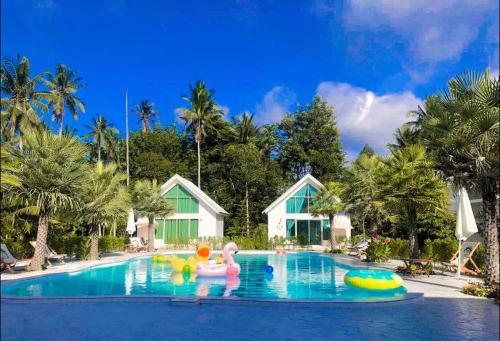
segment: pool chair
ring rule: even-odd
[[[67,256],[66,254],[58,254],[46,244],[45,247],[44,251],[46,260],[49,265],[52,265],[51,260],[53,261],[55,260],[62,264],[66,263],[64,261]],[[36,248],[36,241],[30,241],[30,245],[34,248]]]
[[[28,260],[23,261],[19,261],[12,255],[10,251],[6,245],[2,243],[0,246],[1,260],[0,259],[1,269],[2,270],[6,269],[12,272],[17,268],[25,268],[29,265],[30,261]]]
[[[364,254],[369,245],[370,241],[364,239],[348,248],[348,255],[360,257]]]
[[[143,244],[140,238],[136,237],[129,237],[130,241],[129,248],[128,247],[129,252],[135,252],[144,251],[147,249],[146,245]]]
[[[477,241],[466,241],[462,243],[460,255],[461,260],[460,269],[461,273],[468,274],[474,276],[479,276],[482,272],[472,258],[474,253],[481,243]],[[448,270],[453,272],[457,272],[458,260],[458,255],[459,251],[457,250],[450,260],[449,262],[443,262],[444,270]],[[473,269],[467,267],[468,263]]]

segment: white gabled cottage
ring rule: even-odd
[[[282,195],[267,207],[263,212],[267,214],[268,218],[268,234],[269,240],[275,236],[282,237],[293,237],[304,240],[311,245],[328,245],[330,237],[330,230],[329,221],[327,216],[314,216],[310,213],[309,209],[313,202],[316,193],[324,187],[318,180],[311,175],[307,174],[292,186]],[[351,227],[350,216],[346,214],[338,214],[334,219],[335,235],[350,238],[351,234]]]
[[[171,204],[175,207],[175,213],[167,218],[156,218],[155,247],[161,247],[168,243],[168,239],[183,238],[195,239],[199,237],[223,237],[224,229],[224,216],[228,213],[205,193],[190,181],[176,174],[161,186],[161,192],[163,197]],[[146,228],[141,228],[140,219],[138,222],[138,236],[147,239],[147,218],[144,224]]]

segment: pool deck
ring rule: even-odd
[[[424,293],[421,298],[397,302],[375,303],[336,303],[332,305],[297,305],[290,303],[258,302],[235,300],[222,304],[183,300],[176,301],[120,298],[92,300],[11,300],[2,298],[1,311],[1,340],[111,340],[158,339],[253,340],[283,339],[290,340],[322,340],[326,339],[347,340],[414,340],[499,340],[499,306],[489,299],[478,298],[461,293],[460,288],[469,281],[478,281],[469,277],[455,278],[454,274],[446,273],[443,275],[405,277],[405,285],[410,293]],[[108,255],[99,261],[70,262],[39,272],[1,273],[2,281],[70,271],[78,271],[89,266],[111,264],[150,253]],[[392,269],[399,264],[397,260],[384,264],[362,263],[352,257],[335,255],[339,262],[352,266]]]

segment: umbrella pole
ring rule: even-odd
[[[461,255],[461,244],[462,242],[459,238],[459,248],[458,252],[457,269],[457,278],[460,278],[461,274],[461,259],[460,261]]]

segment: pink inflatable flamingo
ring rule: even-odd
[[[196,272],[199,276],[222,276],[235,277],[239,275],[241,271],[239,263],[234,262],[232,255],[238,252],[238,247],[234,242],[230,242],[224,246],[223,252],[223,256],[227,264],[215,264],[208,262],[204,264],[200,262],[197,267]]]

